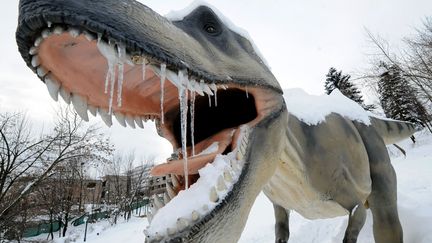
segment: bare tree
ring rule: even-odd
[[[144,185],[149,176],[149,166],[153,164],[155,158],[149,157],[144,159],[139,163],[139,166],[134,166],[135,159],[135,153],[131,152],[126,154],[117,154],[113,156],[112,164],[111,162],[106,170],[106,174],[105,178],[106,182],[106,193],[110,196],[107,196],[107,202],[112,205],[113,223],[116,224],[118,216],[121,214],[128,220],[131,216],[133,203],[141,199],[143,195]]]
[[[30,123],[23,113],[0,113],[0,232],[5,230],[2,226],[16,214],[16,209],[20,202],[25,197],[44,180],[49,177],[54,173],[54,168],[60,164],[72,160],[78,160],[83,162],[100,163],[104,163],[112,152],[112,146],[107,137],[100,133],[98,127],[94,125],[85,125],[78,115],[68,107],[59,110],[51,132],[37,136],[32,133]]]

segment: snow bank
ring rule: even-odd
[[[284,97],[287,107],[289,113],[295,116],[304,122],[310,125],[316,125],[324,121],[326,116],[332,113],[338,113],[346,117],[363,123],[367,125],[370,125],[369,113],[365,111],[362,107],[355,102],[344,96],[340,91],[336,89],[329,95],[321,95],[319,96],[307,94],[304,90],[295,88],[297,89],[290,89],[284,90]]]
[[[398,179],[398,205],[400,218],[404,232],[404,242],[411,243],[432,243],[432,135],[420,132],[416,134],[417,142],[414,146],[408,139],[399,144],[407,150],[407,158],[403,157],[398,150],[389,147],[391,157]],[[308,220],[293,211],[290,218],[290,242],[303,243],[327,243],[342,242],[343,237],[347,222],[347,216],[329,219],[313,220]],[[147,220],[143,218],[133,218],[128,222],[123,222],[111,227],[107,221],[102,221],[96,224],[89,224],[88,243],[115,243],[119,242],[138,243],[144,242],[143,230],[147,225]],[[260,193],[251,211],[247,224],[239,242],[244,243],[255,242],[274,243],[274,218],[272,205],[264,195]],[[368,209],[366,222],[359,236],[358,243],[369,243],[374,242],[372,228],[372,215]],[[84,229],[83,225],[76,227],[70,227],[67,238],[58,239],[54,242],[82,242]],[[42,241],[48,236],[45,234],[29,239]]]

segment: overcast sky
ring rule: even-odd
[[[356,1],[338,0],[311,0],[307,1],[301,0],[292,1],[282,0],[220,0],[210,2],[236,25],[248,31],[250,35],[271,67],[274,74],[284,88],[300,87],[312,94],[323,94],[323,83],[329,67],[333,66],[347,73],[353,73],[367,66],[368,54],[373,50],[366,37],[365,28],[388,40],[392,46],[399,46],[402,38],[414,34],[414,28],[419,27],[426,16],[432,16],[432,0],[361,0]],[[25,64],[18,52],[15,40],[18,1],[14,0],[3,1],[0,10],[0,110],[17,110],[26,111],[29,117],[41,123],[50,123],[56,103],[49,98],[45,86]],[[146,130],[125,129],[116,124],[108,132],[119,149],[135,149],[138,155],[157,154],[159,159],[167,157],[170,153],[170,145],[157,136],[153,126],[148,125]],[[150,1],[140,0],[145,4],[157,12],[163,15],[170,11],[184,8],[192,1],[180,0],[154,0]],[[101,118],[94,118],[95,123]]]

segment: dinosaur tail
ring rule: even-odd
[[[374,117],[370,117],[372,125],[378,133],[383,139],[385,144],[387,145],[396,143],[409,137],[417,131],[419,130],[417,126],[413,123],[395,120],[387,120],[381,119]]]

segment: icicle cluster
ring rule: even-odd
[[[124,65],[127,59],[125,46],[120,44],[115,44],[111,42],[107,44],[101,40],[101,35],[98,38],[97,46],[102,55],[106,58],[108,68],[105,80],[104,91],[105,94],[109,94],[109,114],[112,114],[113,106],[113,100],[115,89],[115,84],[117,81],[117,106],[121,108],[122,102],[122,90],[124,78]],[[117,48],[114,47],[117,46]]]

